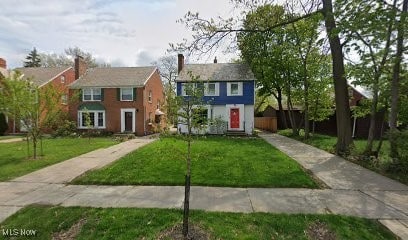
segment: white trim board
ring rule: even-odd
[[[121,132],[124,132],[125,130],[125,112],[132,112],[132,132],[135,132],[136,109],[134,108],[123,108],[120,110],[121,118]]]

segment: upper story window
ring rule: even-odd
[[[192,91],[195,91],[198,86],[197,87],[197,83],[182,83],[182,96],[190,96]]]
[[[133,88],[121,88],[120,91],[120,100],[123,101],[133,101]]]
[[[83,101],[101,101],[102,96],[101,95],[102,93],[101,88],[85,88],[87,89],[83,89]]]
[[[148,96],[148,102],[150,102],[151,104],[152,100],[152,92],[150,89]]]
[[[65,83],[65,76],[63,75],[60,77],[61,83]]]
[[[219,96],[219,83],[215,83],[209,82],[211,83],[206,83],[205,86],[205,96]]]
[[[157,100],[157,107],[156,105],[157,109],[160,109],[160,100]]]
[[[61,95],[61,102],[63,105],[67,105],[68,103],[68,98],[66,94],[62,94],[64,95]]]
[[[243,95],[243,91],[242,82],[228,82],[227,85],[227,96],[241,96]]]

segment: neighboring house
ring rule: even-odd
[[[349,83],[348,85],[349,103],[350,107],[361,106],[362,102],[360,101],[367,99],[369,100],[372,99],[372,93],[368,90],[360,86],[356,86]],[[370,123],[370,114],[362,117],[355,117],[351,116],[352,126],[352,134],[353,138],[368,138],[368,131]],[[334,110],[332,115],[325,120],[319,122],[315,122],[315,132],[325,134],[336,136],[337,134],[337,128],[336,115]],[[385,121],[385,112],[383,108],[376,113],[375,137],[378,138],[381,136],[381,132],[387,128]],[[277,117],[278,123],[278,129],[283,129],[284,125],[280,116],[279,110],[269,105],[260,115],[267,117]],[[293,111],[294,117],[296,122],[303,122],[304,115],[303,114],[302,109],[298,108]],[[287,125],[290,129],[291,125],[289,119],[289,115],[288,111],[285,107],[283,110],[285,114],[287,121]],[[311,120],[311,131],[313,128],[313,123]],[[333,111],[335,106],[333,104]]]
[[[215,119],[220,118],[227,122],[227,131],[242,132],[248,134],[252,134],[254,129],[254,112],[255,90],[255,78],[248,65],[236,63],[217,63],[215,59],[213,64],[184,64],[184,55],[178,54],[178,77],[176,78],[177,84],[177,96],[186,96],[185,86],[191,81],[190,73],[194,76],[198,77],[203,83],[204,87],[204,95],[203,100],[206,104],[206,111],[202,114],[209,119],[209,123]],[[187,126],[183,124],[178,124],[179,131],[183,133],[187,132]],[[211,133],[209,126],[206,131]]]
[[[75,79],[75,72],[73,67],[39,67],[35,68],[17,68],[12,71],[17,73],[17,71],[21,73],[22,80],[31,81],[33,82],[33,84],[41,89],[47,86],[51,86],[61,93],[61,104],[60,106],[63,111],[68,111],[68,102],[69,84],[73,83]],[[23,132],[27,130],[19,123],[15,120],[11,120],[9,123],[9,132],[12,133]],[[5,66],[5,61],[1,58],[0,65],[4,61]]]
[[[9,73],[7,69],[7,64],[5,59],[1,58],[0,59],[0,79],[4,77],[4,78],[8,77]]]
[[[35,86],[42,88],[47,86],[51,86],[61,93],[61,106],[64,110],[68,111],[68,101],[69,85],[75,81],[75,72],[73,67],[63,67],[39,67],[21,68],[17,68],[13,70],[21,73],[24,80],[32,81]]]
[[[160,115],[163,114],[160,110],[161,105],[164,101],[163,87],[160,75],[158,69],[153,66],[147,67],[124,67],[98,68],[88,69],[78,80],[71,84],[70,96],[74,96],[79,98],[78,102],[70,105],[70,116],[77,121],[78,129],[87,129],[86,120],[88,114],[93,128],[115,133],[123,132],[130,133],[134,133],[139,136],[145,135],[151,133],[154,129],[155,125],[160,122]]]

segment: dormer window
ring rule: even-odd
[[[83,89],[83,101],[101,101],[101,88],[85,88],[87,89]]]

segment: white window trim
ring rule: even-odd
[[[209,83],[205,83],[205,92],[204,96],[219,96],[219,83],[217,82],[211,82]],[[209,84],[215,84],[215,93],[213,94],[211,94],[208,92],[209,88]]]
[[[100,102],[101,100],[102,99],[98,100],[94,100],[94,93],[93,93],[95,89],[99,89],[101,93],[101,99],[102,97],[102,88],[88,88],[84,89],[82,89],[82,101],[85,102]],[[86,100],[84,99],[85,93],[84,95],[86,89],[88,89],[92,90],[91,91],[91,100]]]
[[[61,75],[60,77],[61,83],[65,83],[66,80],[64,75]]]
[[[123,108],[125,109],[121,109],[121,132],[125,132],[125,112],[132,112],[132,132],[135,132],[136,113],[136,109],[134,108]]]
[[[227,85],[227,96],[242,96],[243,94],[243,83],[241,82],[228,82]],[[231,84],[238,84],[238,94],[232,94],[231,91]]]
[[[95,110],[97,111],[91,110],[87,110],[89,111],[78,111],[78,129],[89,129],[85,126],[81,126],[83,125],[82,121],[82,117],[81,113],[85,113],[86,112],[90,113],[94,113],[96,117],[98,114],[99,113],[103,113],[104,122],[103,120],[104,125],[102,126],[93,127],[92,129],[105,129],[106,127],[106,112],[103,110]],[[99,119],[95,118],[97,119],[94,119],[94,123],[95,122]]]
[[[152,90],[149,90],[148,95],[148,102],[151,103],[152,103],[153,96],[152,95]]]
[[[63,94],[62,96],[61,94],[61,104],[66,105],[68,105],[68,95],[67,94]]]
[[[182,83],[181,86],[182,90],[181,88],[181,92],[182,94],[180,95],[185,96],[190,96],[188,95],[187,95],[186,91],[186,87],[184,87],[188,84],[195,84],[193,85],[195,89],[197,86],[197,84],[195,83]]]
[[[123,101],[128,102],[133,101],[134,97],[134,92],[133,88],[120,88],[120,101]],[[132,96],[131,100],[126,100],[122,99],[122,90],[125,89],[131,89]]]

